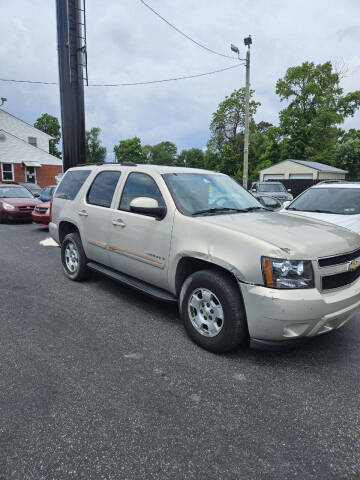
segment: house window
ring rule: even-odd
[[[9,163],[3,163],[1,164],[1,168],[2,180],[5,181],[14,181],[14,173],[13,164]]]
[[[28,137],[28,142],[29,144],[34,146],[37,147],[37,138],[35,137]]]

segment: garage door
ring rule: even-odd
[[[263,179],[264,181],[273,180],[280,180],[284,179],[284,174],[264,174]]]
[[[313,177],[311,173],[309,174],[290,174],[289,177],[291,179],[313,179]]]

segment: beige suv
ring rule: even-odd
[[[55,193],[52,209],[51,235],[61,246],[61,256],[65,274],[72,280],[83,281],[94,270],[161,300],[178,303],[185,328],[192,339],[206,349],[217,352],[229,351],[250,338],[251,346],[272,348],[331,331],[341,326],[358,312],[360,304],[360,236],[335,225],[266,210],[254,197],[226,175],[210,171],[150,165],[120,164],[78,166],[67,171]]]

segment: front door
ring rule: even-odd
[[[109,266],[108,244],[109,227],[111,223],[112,213],[111,207],[113,198],[121,173],[120,171],[110,171],[101,171],[94,179],[85,197],[78,205],[79,224],[82,234],[83,244],[86,255],[90,260]]]
[[[113,268],[134,277],[155,285],[161,288],[167,288],[167,275],[173,217],[173,212],[168,212],[163,220],[158,220],[152,217],[136,213],[130,212],[130,203],[134,198],[143,197],[149,197],[158,201],[159,206],[165,206],[165,202],[158,186],[153,177],[147,174],[139,172],[131,172],[128,176],[122,194],[118,211],[112,210],[111,215],[112,219],[109,231],[109,249],[110,263]]]
[[[31,183],[36,183],[36,172],[35,167],[27,166],[29,167],[25,167],[26,171],[25,174],[26,172],[25,178],[26,182]]]

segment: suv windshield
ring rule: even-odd
[[[0,187],[0,198],[34,198],[30,191],[23,187]]]
[[[336,214],[351,215],[360,213],[360,188],[310,188],[294,201],[288,209],[289,210],[312,211]]]
[[[280,184],[259,184],[258,187],[258,191],[263,192],[286,192],[284,185],[279,183]]]
[[[187,215],[191,215],[203,213],[213,214],[232,213],[236,213],[236,211],[249,211],[264,208],[254,197],[228,176],[223,175],[200,173],[174,173],[172,174],[164,174],[163,176],[172,195],[178,209],[183,213]]]

